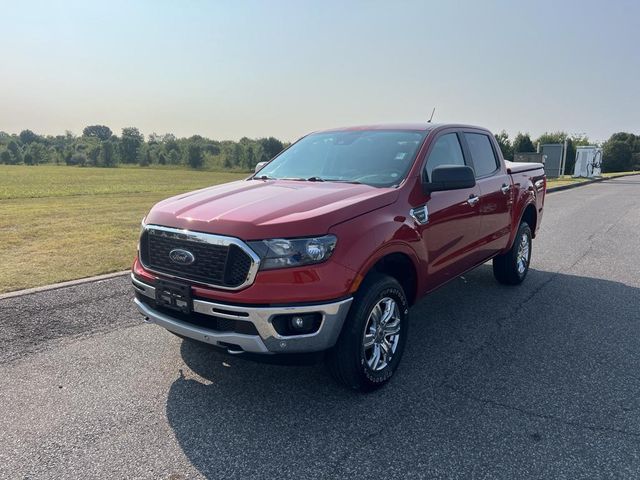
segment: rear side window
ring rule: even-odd
[[[427,178],[430,179],[433,169],[442,165],[465,165],[465,163],[462,150],[456,133],[451,133],[440,136],[436,141],[434,146],[429,155],[426,165]]]
[[[469,133],[465,133],[464,135],[470,151],[473,162],[476,177],[482,177],[490,174],[497,170],[498,164],[489,137],[483,134]]]

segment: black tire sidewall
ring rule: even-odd
[[[528,224],[523,222],[520,226],[518,230],[516,239],[513,246],[512,255],[512,267],[514,271],[520,282],[524,280],[529,270],[532,253],[532,235],[531,230]],[[526,267],[523,273],[519,273],[517,263],[518,251],[519,247],[522,236],[525,232],[528,238],[529,249]]]
[[[355,335],[352,341],[357,341],[357,348],[354,348],[354,352],[357,356],[359,370],[366,387],[375,387],[386,382],[393,376],[402,357],[408,335],[408,314],[409,308],[404,291],[397,281],[390,277],[382,277],[379,281],[370,286],[371,290],[364,295],[362,299],[356,314],[358,318],[352,318],[355,327],[352,331]],[[367,365],[364,354],[363,337],[369,315],[376,304],[386,296],[397,302],[400,315],[400,336],[396,350],[389,364],[383,369],[379,371],[374,371]]]

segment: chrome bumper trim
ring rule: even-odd
[[[317,305],[270,307],[247,307],[193,299],[193,310],[201,314],[235,320],[252,322],[259,334],[255,336],[228,332],[221,332],[192,325],[155,310],[139,300],[135,299],[136,306],[149,323],[155,323],[171,331],[193,339],[220,346],[220,342],[238,345],[247,352],[266,353],[308,352],[326,350],[334,345],[340,333],[353,298],[349,298],[340,301]],[[280,336],[270,322],[274,316],[284,314],[301,314],[315,312],[323,315],[319,331],[311,334],[291,336]],[[132,280],[135,290],[141,294],[155,299],[155,288],[137,279],[132,274]]]
[[[152,309],[137,299],[134,301],[138,309],[147,322],[156,324],[166,329],[184,336],[207,343],[219,346],[221,342],[236,345],[240,347],[245,351],[260,353],[269,353],[264,344],[258,336],[245,335],[233,333],[216,332],[182,322],[167,315]]]
[[[150,298],[155,299],[155,287],[144,283],[135,278],[134,274],[131,272],[131,279],[135,290],[140,293]]]

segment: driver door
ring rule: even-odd
[[[480,193],[478,185],[471,188],[433,192],[424,195],[423,201],[426,208],[426,223],[418,226],[428,255],[427,289],[431,290],[460,275],[477,264],[476,254],[480,231],[480,220],[479,207]],[[433,142],[427,154],[423,174],[427,182],[434,167],[445,165],[465,165],[472,166],[471,161],[465,157],[458,131],[445,130]]]

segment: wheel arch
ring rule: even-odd
[[[357,290],[367,277],[373,273],[380,273],[388,275],[396,279],[403,289],[409,305],[413,305],[418,298],[419,286],[420,280],[418,276],[418,263],[414,252],[397,248],[395,249],[387,249],[370,258],[366,265],[358,276],[358,280],[354,286],[354,290]]]
[[[523,222],[528,223],[532,233],[532,237],[536,238],[535,235],[537,224],[537,210],[535,204],[532,202],[526,205],[521,216],[518,226]]]
[[[522,222],[524,221],[528,223],[531,229],[532,233],[532,238],[535,238],[535,232],[537,225],[538,218],[538,214],[535,202],[527,202],[523,207],[522,212],[517,221],[512,227],[511,237],[507,246],[503,253],[511,249],[516,239],[517,230]]]

